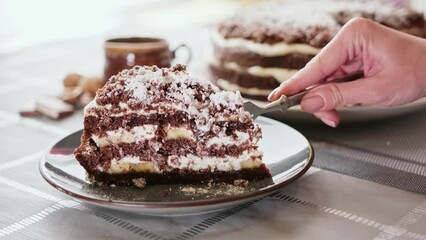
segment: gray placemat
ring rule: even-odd
[[[316,153],[314,165],[321,168],[376,182],[394,187],[419,193],[426,194],[426,128],[423,126],[426,121],[426,111],[419,111],[405,116],[374,122],[367,122],[354,124],[344,124],[336,129],[329,128],[320,124],[290,124],[304,134],[311,141]]]

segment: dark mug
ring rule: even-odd
[[[139,37],[133,37],[129,38],[120,38],[110,39],[105,42],[105,54],[106,60],[104,72],[104,78],[107,79],[125,69],[130,69],[136,65],[155,65],[159,67],[170,67],[172,62],[175,58],[177,50],[184,48],[188,51],[188,56],[186,62],[187,64],[191,58],[191,52],[189,47],[184,44],[180,44],[175,49],[170,50],[168,42],[164,39],[159,38]]]

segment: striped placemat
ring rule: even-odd
[[[291,124],[306,136],[312,143],[316,152],[316,157],[314,162],[314,166],[329,170],[399,188],[419,193],[426,194],[426,128],[423,123],[426,123],[426,111],[418,111],[407,115],[381,121],[346,124],[334,129],[319,124],[313,125]]]

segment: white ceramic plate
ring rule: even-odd
[[[426,98],[421,98],[423,99],[402,106],[394,107],[365,107],[343,108],[338,109],[341,119],[341,123],[356,123],[382,120],[390,118],[396,117],[423,110],[426,111]],[[265,116],[281,121],[286,122],[315,123],[319,123],[321,122],[312,115],[312,114],[301,111],[300,106],[295,106],[284,113],[279,111],[265,114]],[[253,101],[260,105],[266,104],[267,102]]]
[[[59,190],[71,196],[88,203],[108,208],[150,215],[184,215],[197,214],[219,210],[259,198],[279,189],[303,175],[313,162],[313,150],[307,139],[297,131],[284,124],[274,120],[262,117],[255,120],[261,125],[263,136],[259,147],[264,153],[264,162],[271,171],[272,179],[251,182],[248,187],[236,193],[228,191],[228,187],[236,187],[229,185],[219,185],[206,189],[207,185],[149,185],[142,189],[134,187],[119,187],[99,186],[95,184],[91,184],[86,180],[85,171],[74,158],[73,151],[80,143],[81,131],[76,132],[60,140],[47,151],[40,161],[40,172],[47,182]],[[187,190],[196,189],[195,193]]]

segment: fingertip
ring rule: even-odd
[[[273,101],[277,99],[282,95],[291,95],[299,93],[299,92],[304,90],[304,89],[309,86],[300,85],[301,80],[296,73],[296,74],[287,80],[281,83],[279,87],[275,88],[269,95],[267,99],[269,100],[267,101]]]
[[[276,88],[268,95],[267,100],[271,102],[271,101],[275,100],[275,93],[277,92],[278,88]]]
[[[289,94],[289,92],[286,84],[282,83],[279,87],[275,88],[269,95],[267,99],[268,99],[269,102],[277,100],[280,96],[284,95]]]
[[[339,115],[336,110],[330,110],[332,111],[315,112],[314,115],[316,117],[322,121],[322,122],[328,126],[335,128],[339,125],[340,121],[340,119]]]
[[[337,127],[337,123],[332,120],[324,118],[319,120],[323,121],[322,122],[331,127],[335,128]]]

